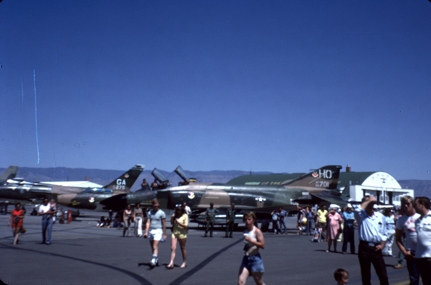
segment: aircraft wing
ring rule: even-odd
[[[50,181],[48,182],[41,182],[39,183],[45,184],[59,186],[71,187],[84,188],[101,188],[104,186],[102,185],[88,181]]]
[[[315,199],[320,200],[326,202],[330,204],[335,204],[339,205],[343,207],[347,205],[347,202],[340,197],[333,195],[329,195],[331,194],[323,192],[318,194],[311,193],[308,195],[299,197],[293,201],[300,203],[301,204],[313,204],[317,200]]]

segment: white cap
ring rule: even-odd
[[[347,205],[347,208],[352,208],[352,206],[349,202]]]

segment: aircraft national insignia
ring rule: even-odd
[[[312,175],[314,178],[318,178],[319,176],[320,175],[316,172],[313,172]]]
[[[188,192],[188,197],[189,199],[193,199],[195,196],[194,192]]]
[[[265,199],[267,198],[259,197],[254,199],[261,203],[267,200]]]
[[[90,203],[94,203],[95,202],[95,198],[94,197],[90,197],[89,200]]]
[[[129,174],[125,174],[124,176],[126,179],[129,178]]]

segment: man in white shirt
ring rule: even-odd
[[[431,205],[429,197],[416,197],[414,203],[414,207],[416,211],[421,216],[416,220],[415,224],[417,235],[417,244],[415,256],[416,260],[417,267],[422,280],[423,284],[427,285],[431,285],[431,213],[430,209]]]
[[[186,202],[183,202],[183,207],[185,210],[186,214],[190,217],[190,216],[192,212],[189,206],[188,207]]]
[[[371,285],[371,264],[372,264],[379,278],[381,285],[389,285],[385,262],[383,258],[382,251],[385,245],[387,239],[385,219],[381,213],[375,212],[373,207],[378,202],[374,196],[367,196],[362,199],[361,207],[355,211],[355,217],[358,224],[358,232],[360,241],[358,251],[358,256],[360,264],[362,280],[362,285]]]
[[[395,235],[396,243],[406,260],[411,285],[419,285],[419,275],[416,264],[415,257],[417,241],[417,234],[415,226],[415,221],[421,216],[416,211],[413,205],[414,199],[410,196],[406,195],[401,198],[401,209],[404,213],[401,217],[396,220]],[[403,242],[403,234],[406,236]]]
[[[44,198],[42,203],[44,204],[40,205],[38,213],[42,216],[42,237],[43,239],[42,244],[50,245],[51,243],[51,235],[53,223],[53,216],[57,211],[56,209],[51,207],[51,206],[48,202],[48,198]]]

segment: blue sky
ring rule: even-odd
[[[123,170],[137,163],[145,164],[147,169],[157,168],[170,171],[179,165],[188,170],[232,170],[284,172],[301,172],[329,164],[351,165],[353,171],[386,171],[398,179],[431,179],[431,4],[428,0],[406,1],[101,1],[21,1],[3,0],[0,4],[0,97],[2,108],[0,115],[0,166],[96,168]]]

